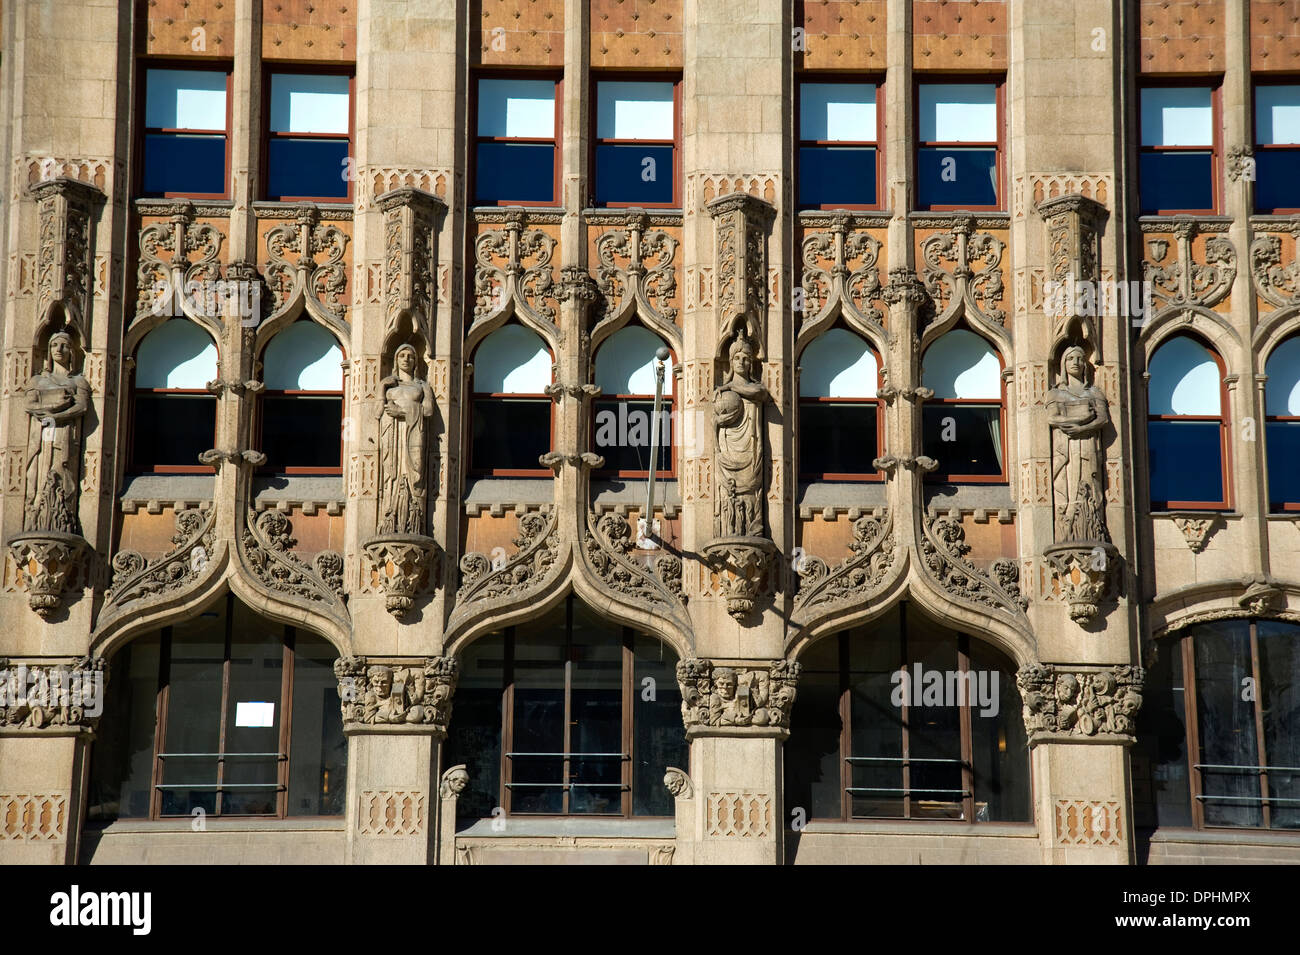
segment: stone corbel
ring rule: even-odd
[[[938,462],[934,459],[924,455],[913,457],[903,456],[900,461],[907,469],[925,473],[934,472],[938,467]]]
[[[90,545],[79,535],[53,531],[42,531],[16,535],[8,541],[8,547],[22,576],[28,595],[29,607],[44,619],[48,619],[58,610],[65,592],[78,578],[80,570],[92,551]]]
[[[386,330],[393,330],[403,314],[409,315],[426,342],[432,341],[432,317],[436,297],[437,227],[447,205],[436,195],[411,187],[401,187],[376,197],[376,203],[384,216],[385,251],[383,284]]]
[[[1172,517],[1174,524],[1182,534],[1190,551],[1195,554],[1203,553],[1219,523],[1218,515],[1209,514],[1207,515],[1181,515]]]
[[[900,462],[899,458],[891,455],[885,455],[874,459],[872,465],[875,469],[892,475]]]
[[[373,537],[362,543],[362,547],[374,566],[378,576],[380,587],[385,596],[387,612],[400,619],[412,608],[420,583],[432,569],[438,549],[435,539],[422,535],[400,534]]]
[[[1054,545],[1044,550],[1044,558],[1051,568],[1062,597],[1067,602],[1070,618],[1081,626],[1089,623],[1098,615],[1102,602],[1115,594],[1118,589],[1117,582],[1122,564],[1116,548],[1108,542],[1073,542]]]
[[[774,736],[783,739],[789,734],[790,717],[795,699],[801,667],[800,663],[780,660],[767,664],[720,665],[711,660],[688,658],[677,663],[676,674],[682,697],[682,713],[688,739],[704,736]]]
[[[1135,740],[1135,720],[1141,705],[1145,670],[1137,665],[1094,666],[1051,664],[1029,664],[1018,670],[1017,679],[1030,746],[1045,742],[1132,744]]]
[[[691,799],[694,795],[694,789],[688,773],[676,767],[667,767],[663,781],[665,786],[675,799]]]
[[[1242,582],[1245,591],[1237,602],[1241,608],[1252,616],[1259,617],[1268,615],[1275,606],[1282,595],[1282,591],[1264,576],[1246,577]]]
[[[237,466],[247,464],[257,468],[266,462],[266,457],[264,453],[252,449],[236,450],[209,449],[198,456],[199,463],[218,468],[226,462]]]
[[[767,539],[754,537],[730,537],[713,540],[703,548],[703,554],[708,564],[718,576],[729,614],[738,620],[743,620],[753,611],[760,587],[776,551],[775,543]]]

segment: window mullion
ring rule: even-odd
[[[165,627],[162,632],[160,643],[160,653],[158,682],[156,700],[156,719],[154,739],[154,754],[150,793],[150,818],[157,819],[161,812],[161,790],[158,788],[163,779],[163,761],[159,756],[166,745],[167,720],[169,697],[171,645],[172,627]]]
[[[620,715],[623,758],[620,759],[620,778],[622,786],[621,799],[622,815],[627,819],[633,815],[633,796],[632,789],[635,752],[634,716],[635,694],[633,641],[634,637],[630,628],[624,627],[622,651],[623,671],[622,710]]]
[[[284,629],[282,661],[282,676],[280,696],[280,726],[279,755],[276,761],[277,769],[276,776],[278,788],[277,799],[277,818],[287,818],[288,805],[289,764],[292,733],[292,700],[293,674],[295,663],[295,630],[287,625]]]
[[[510,785],[513,781],[512,762],[507,754],[513,751],[514,741],[514,647],[515,628],[509,627],[505,633],[504,648],[502,701],[502,741],[500,761],[500,775],[501,783],[499,795],[501,806],[508,816],[513,811],[512,789]]]
[[[227,712],[229,697],[231,645],[231,626],[234,608],[233,597],[228,596],[225,617],[224,657],[222,665],[222,684],[221,703],[219,715],[219,734],[217,768],[217,789],[215,799],[215,815],[219,817],[222,811],[226,736]]]
[[[911,819],[910,752],[910,694],[906,692],[903,695],[903,704],[901,709],[902,733],[902,778],[904,819]],[[899,668],[906,680],[907,652],[907,627],[906,602],[900,605]]]
[[[570,811],[571,750],[572,688],[572,668],[573,658],[572,629],[572,597],[566,603],[566,611],[564,669],[564,711],[562,775],[562,813],[567,816]]]
[[[964,699],[959,707],[960,730],[960,748],[963,813],[968,823],[975,823],[975,813],[973,759],[973,722],[972,718],[969,644],[970,640],[969,635],[961,633],[958,637],[958,668],[961,675],[958,685],[964,687]]]
[[[1198,688],[1195,668],[1194,635],[1182,639],[1179,650],[1183,655],[1185,714],[1192,802],[1193,826],[1199,829],[1205,827],[1202,794],[1202,778],[1200,770],[1194,768],[1201,763],[1200,752],[1198,702]]]
[[[1267,768],[1268,763],[1262,711],[1262,696],[1263,684],[1261,679],[1260,662],[1257,629],[1257,622],[1252,619],[1250,623],[1250,659],[1255,690],[1253,705],[1257,742],[1257,759],[1260,770],[1259,783],[1262,800],[1262,821],[1265,829],[1271,828],[1271,811]]]
[[[842,818],[847,821],[853,819],[853,798],[849,790],[854,781],[854,765],[847,760],[853,755],[851,698],[850,653],[849,643],[850,633],[841,633],[838,638],[839,646],[840,699],[839,704],[841,723],[840,746],[842,783],[841,790]]]

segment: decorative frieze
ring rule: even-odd
[[[56,842],[64,839],[67,831],[67,793],[0,793],[0,840],[39,842],[45,841]]]
[[[1125,665],[1108,667],[1029,664],[1018,670],[1017,681],[1023,704],[1023,714],[1031,745],[1047,741],[1133,743],[1135,736],[1135,718],[1142,704],[1141,692],[1146,673],[1141,667]]]
[[[419,791],[365,790],[359,796],[357,820],[359,834],[369,836],[419,836],[424,833],[426,825],[426,795]]]
[[[312,566],[292,552],[298,541],[292,536],[292,526],[288,518],[277,510],[269,510],[258,514],[251,509],[247,512],[245,528],[240,538],[239,553],[243,566],[252,578],[274,598],[287,601],[334,617],[336,621],[345,624],[350,620],[343,597],[342,563],[338,554],[328,551],[317,553]]]
[[[1003,299],[1004,289],[1001,262],[1007,244],[990,233],[978,231],[980,224],[974,217],[959,215],[934,223],[947,230],[930,235],[922,240],[920,249],[923,262],[920,278],[936,309],[935,327],[945,328],[965,311],[967,319],[1002,330],[1007,315],[998,305]],[[923,227],[922,221],[914,221],[914,226]]]
[[[709,792],[706,801],[706,833],[709,838],[769,838],[774,831],[773,802],[770,794],[758,792],[740,791],[736,792]]]
[[[488,321],[513,309],[549,331],[555,339],[560,333],[555,323],[557,292],[551,265],[557,243],[556,239],[542,230],[525,228],[527,224],[537,221],[537,216],[518,209],[507,209],[504,215],[504,228],[484,231],[474,241],[475,268],[474,281],[475,305],[473,313],[474,325]]]
[[[315,205],[304,204],[291,210],[292,221],[273,226],[266,234],[265,245],[269,261],[264,272],[271,301],[268,322],[287,314],[302,304],[313,318],[344,336],[351,334],[343,298],[348,285],[343,255],[350,237],[326,220]]]
[[[603,304],[603,316],[592,331],[595,335],[607,324],[615,324],[634,314],[669,340],[680,352],[682,335],[676,324],[677,308],[670,304],[677,296],[676,265],[677,240],[662,230],[650,228],[650,217],[644,210],[635,209],[627,211],[621,222],[609,223],[620,227],[602,233],[596,238],[597,268],[597,284]]]
[[[1164,229],[1174,234],[1173,257],[1169,240],[1164,237],[1147,238],[1144,264],[1144,279],[1150,286],[1157,318],[1165,310],[1192,307],[1211,309],[1229,296],[1237,271],[1237,252],[1227,236],[1212,234],[1206,237],[1199,262],[1193,252],[1195,239],[1200,233],[1210,231],[1205,224],[1190,216],[1179,215]]]
[[[483,603],[489,606],[519,599],[543,587],[550,579],[561,549],[555,510],[524,513],[518,520],[519,535],[513,541],[517,549],[514,555],[495,562],[486,555],[476,552],[466,553],[460,560],[461,584],[457,594],[453,622],[470,612],[472,605]]]
[[[802,242],[804,317],[799,333],[800,337],[822,326],[838,308],[849,318],[868,325],[882,326],[882,311],[873,304],[883,294],[878,263],[881,245],[869,232],[852,230],[850,213],[836,213],[826,224],[828,230],[808,232]]]
[[[583,550],[587,565],[608,590],[656,616],[675,618],[689,629],[689,618],[682,612],[685,602],[682,592],[682,561],[677,555],[660,552],[651,566],[636,560],[635,541],[630,523],[626,517],[615,513],[605,513],[598,518],[593,514],[589,515]]]

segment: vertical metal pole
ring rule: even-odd
[[[651,441],[646,504],[641,523],[643,529],[638,541],[638,547],[645,549],[655,549],[657,545],[654,540],[653,528],[654,494],[657,458],[659,447],[659,427],[665,371],[664,363],[670,356],[669,349],[661,346],[656,353],[655,373],[656,383],[656,391],[650,430]]]

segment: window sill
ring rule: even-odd
[[[456,831],[457,838],[498,838],[571,837],[649,839],[675,839],[676,828],[674,819],[662,818],[633,819],[585,817],[581,818],[530,818],[526,816],[505,817],[505,827],[498,832],[493,829],[494,823],[500,827],[500,822],[493,819],[480,819]]]
[[[1175,843],[1212,845],[1241,844],[1295,847],[1300,846],[1300,831],[1268,830],[1226,827],[1222,828],[1200,829],[1164,827],[1151,830],[1137,829],[1138,833],[1152,843]]]
[[[1038,840],[1038,828],[1032,823],[967,822],[962,820],[854,820],[850,821],[809,821],[801,831],[802,834],[921,836],[931,835],[1018,838],[1029,840]]]
[[[480,510],[495,507],[538,506],[551,504],[554,499],[555,478],[549,476],[536,478],[474,477],[467,479],[464,497],[465,512],[473,517]]]
[[[346,820],[342,817],[298,817],[286,819],[253,818],[235,819],[226,819],[207,817],[204,821],[204,832],[237,832],[346,831]],[[127,819],[108,822],[88,820],[85,825],[85,830],[109,834],[132,833],[152,833],[193,831],[193,817],[186,816],[173,819],[153,820]]]

